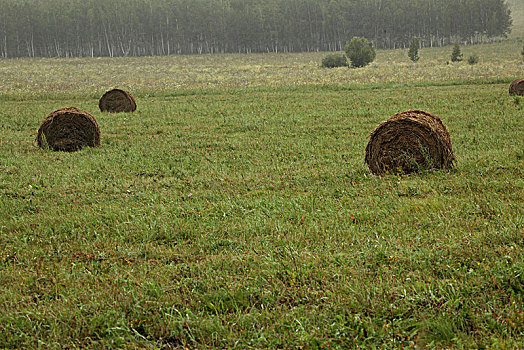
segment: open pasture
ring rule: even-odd
[[[238,54],[187,56],[171,56],[127,58],[19,59],[1,61],[0,74],[2,81],[0,88],[0,100],[53,100],[99,98],[108,90],[116,87],[126,89],[139,96],[145,97],[162,96],[175,96],[187,94],[214,94],[241,92],[245,89],[271,90],[277,88],[290,90],[306,86],[354,89],[475,83],[509,82],[521,75],[524,68],[521,54],[522,46],[519,41],[505,41],[498,43],[461,47],[465,61],[472,54],[479,55],[479,63],[471,66],[464,62],[456,64],[449,63],[452,47],[424,49],[419,50],[420,61],[414,64],[408,59],[407,50],[377,50],[377,58],[369,67],[348,70],[347,68],[321,69],[320,64],[326,53],[274,54]]]
[[[446,64],[452,48],[420,50],[421,61],[412,65],[404,51],[379,51],[376,63],[359,70],[319,68],[323,53],[270,55],[235,55],[102,59],[0,60],[0,347],[189,348],[393,348],[421,346],[451,348],[518,348],[524,345],[524,98],[508,96],[508,83],[524,74],[518,42],[509,42],[463,48],[464,57],[478,52],[480,64]],[[440,116],[450,132],[457,163],[452,170],[408,176],[372,177],[363,160],[368,136],[378,124],[392,114],[410,109],[422,109]],[[39,124],[54,109],[76,106],[94,115],[101,129],[101,147],[70,153],[39,150],[34,141]],[[109,87],[128,89],[136,97],[137,112],[110,114],[98,111],[98,99]]]

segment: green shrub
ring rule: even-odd
[[[418,51],[419,47],[419,40],[415,38],[414,37],[411,41],[408,53],[408,57],[414,62],[418,61],[419,59]]]
[[[350,61],[353,67],[363,67],[367,65],[373,61],[376,57],[376,53],[371,43],[366,39],[362,37],[354,37],[350,42],[346,44],[345,49],[346,54]]]
[[[343,54],[328,54],[322,61],[322,67],[328,68],[345,67],[349,66],[345,55]]]
[[[470,56],[469,55],[468,61],[467,59],[468,64],[473,65],[479,62],[479,58],[478,55],[474,54]]]
[[[455,44],[452,51],[451,57],[451,61],[454,62],[458,62],[463,60],[463,55],[461,52],[460,46],[457,44]]]

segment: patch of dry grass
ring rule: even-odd
[[[117,87],[126,89],[140,96],[184,93],[188,91],[257,88],[293,87],[317,85],[361,87],[389,84],[446,84],[483,81],[508,82],[524,74],[519,44],[513,40],[491,44],[463,47],[464,58],[474,53],[479,55],[480,63],[471,66],[465,62],[450,64],[451,47],[424,49],[419,51],[420,59],[417,63],[412,63],[407,56],[407,50],[379,50],[376,61],[369,66],[359,69],[338,68],[334,69],[321,68],[321,61],[325,53],[264,54],[240,55],[234,54],[218,55],[125,58],[39,59],[13,59],[1,61],[0,72],[2,79],[0,94],[3,98],[67,98],[83,96],[98,98],[107,90]]]

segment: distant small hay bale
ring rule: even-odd
[[[118,89],[114,89],[109,91],[108,91],[103,95],[99,101],[99,107],[102,112],[118,113],[123,112],[134,112],[136,109],[136,104],[134,99],[130,93],[124,90]]]
[[[70,107],[57,110],[53,112],[44,120],[39,128],[36,141],[39,147],[46,149],[48,147],[55,151],[59,151],[74,152],[86,146],[95,147],[100,145],[100,130],[95,118],[88,113],[75,107]]]
[[[514,80],[510,85],[509,90],[509,94],[513,96],[514,95],[520,96],[524,96],[524,79],[516,79],[518,80]]]
[[[439,117],[423,111],[411,110],[394,115],[379,125],[372,133],[366,149],[365,160],[373,174],[380,175],[391,173],[402,173],[407,174],[416,172],[422,169],[448,169],[452,167],[455,159],[453,152],[449,133]]]

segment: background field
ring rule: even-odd
[[[0,99],[36,99],[99,98],[106,90],[116,86],[129,89],[139,96],[147,97],[172,95],[222,93],[226,92],[239,93],[247,88],[263,90],[278,88],[293,89],[303,86],[343,87],[347,89],[405,86],[449,85],[466,83],[509,82],[516,78],[523,69],[522,48],[518,41],[506,41],[498,43],[462,47],[465,60],[472,54],[479,55],[480,63],[475,65],[462,64],[449,64],[452,47],[419,50],[420,61],[414,64],[408,59],[407,50],[378,50],[376,61],[369,66],[361,69],[320,69],[320,62],[327,53],[273,54],[257,54],[249,55],[239,54],[126,58],[24,59],[4,60],[0,68],[3,83],[0,87]]]
[[[0,340],[0,348],[131,347],[337,348],[360,347],[399,348],[403,346],[520,348],[524,345],[524,170],[524,99],[507,95],[508,82],[524,75],[519,41],[462,48],[465,57],[477,52],[480,64],[447,64],[452,48],[420,50],[421,61],[412,65],[405,50],[379,52],[375,63],[360,70],[319,68],[323,54],[186,56],[127,59],[25,59],[0,61]],[[450,130],[457,161],[455,170],[410,176],[371,177],[363,160],[368,135],[384,118],[406,109],[422,109],[439,115]],[[73,105],[94,114],[102,129],[102,147],[69,154],[37,150],[34,141],[39,124],[50,111]],[[97,111],[98,97],[110,87],[128,88],[137,98],[137,113],[108,115]]]

